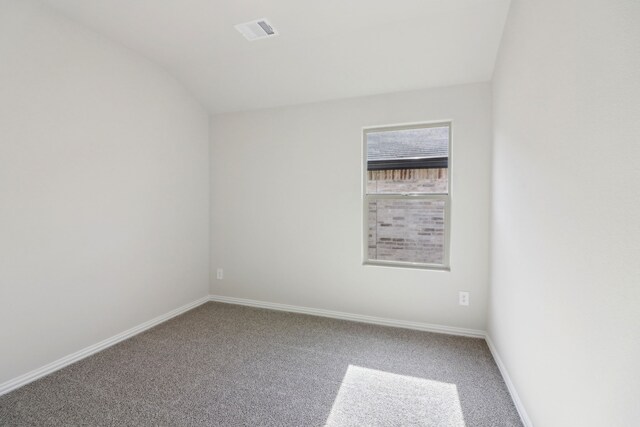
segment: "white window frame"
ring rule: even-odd
[[[366,127],[362,127],[362,174],[363,180],[362,184],[363,240],[362,250],[363,266],[379,266],[412,268],[430,270],[450,271],[450,251],[452,188],[452,135],[453,123],[450,119],[441,121]],[[449,139],[447,181],[447,193],[389,193],[367,194],[368,172],[367,135],[374,132],[431,128],[431,127],[449,127]],[[408,199],[416,200],[443,200],[445,204],[444,251],[443,264],[422,263],[399,261],[375,260],[368,259],[368,208],[371,201],[382,199]]]

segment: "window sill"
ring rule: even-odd
[[[382,267],[398,269],[425,270],[440,272],[451,272],[450,266],[436,265],[420,264],[414,263],[392,262],[374,261],[368,260],[361,263],[365,267]]]

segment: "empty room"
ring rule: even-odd
[[[0,0],[0,426],[541,427],[640,427],[640,2],[635,0]]]

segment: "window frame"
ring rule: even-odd
[[[440,120],[438,121],[365,127],[362,128],[362,211],[363,225],[362,254],[363,266],[377,266],[444,271],[450,271],[450,250],[452,195],[452,150],[453,120]],[[368,133],[402,130],[421,129],[445,126],[449,128],[447,179],[447,193],[417,193],[413,192],[401,193],[388,193],[368,194],[367,190],[368,176],[368,164],[367,137]],[[378,199],[443,200],[445,205],[444,220],[444,255],[442,264],[381,260],[368,259],[369,229],[368,217],[369,203]]]

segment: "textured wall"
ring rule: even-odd
[[[369,221],[369,238],[368,249],[369,259],[442,264],[444,263],[445,215],[445,202],[440,200],[378,200],[369,203],[368,217]]]
[[[442,201],[380,200],[369,202],[368,215],[368,259],[439,264],[444,264],[445,234],[445,205]],[[383,170],[368,172],[367,190],[369,194],[380,193],[403,193],[407,192],[428,193],[446,193],[448,184],[446,168],[432,169]]]

